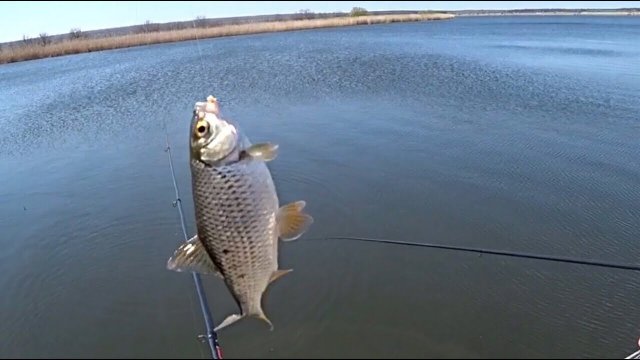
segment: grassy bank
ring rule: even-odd
[[[142,33],[100,38],[84,38],[62,41],[44,45],[35,43],[15,45],[8,47],[3,47],[0,52],[0,63],[6,63],[73,54],[144,45],[227,36],[309,29],[372,24],[449,19],[454,15],[445,14],[429,13],[421,14],[375,15],[318,19],[296,20],[252,23],[200,28],[190,28],[178,30]]]

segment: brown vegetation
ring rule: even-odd
[[[154,24],[148,22],[143,26],[147,30],[141,33],[118,36],[98,38],[83,37],[79,29],[73,29],[68,39],[62,41],[51,43],[48,34],[42,33],[38,42],[27,38],[23,41],[10,46],[3,46],[0,50],[0,63],[14,62],[48,57],[129,47],[143,45],[228,36],[285,31],[357,25],[447,19],[454,16],[447,14],[426,14],[370,15],[313,19],[249,23],[200,28],[196,27],[169,31],[154,31]]]

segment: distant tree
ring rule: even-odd
[[[74,40],[75,39],[79,39],[83,36],[82,31],[78,28],[73,28],[69,31],[69,35],[70,39]]]
[[[314,17],[314,13],[309,9],[302,9],[298,11],[298,15],[299,13],[303,19],[310,19]]]
[[[45,32],[39,34],[40,41],[40,45],[42,46],[46,46],[50,44],[52,41],[50,36]]]
[[[352,16],[363,16],[368,14],[368,12],[365,8],[361,7],[353,7],[349,14]]]
[[[206,24],[206,17],[204,16],[197,16],[194,21],[196,27],[204,27]]]
[[[23,35],[23,37],[22,41],[24,45],[29,45],[33,43],[33,39],[31,38],[27,35]]]
[[[157,31],[159,31],[160,27],[158,24],[155,24],[149,20],[146,20],[141,29],[143,31],[141,32],[147,33]]]

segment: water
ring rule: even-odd
[[[281,266],[295,271],[271,286],[264,306],[276,329],[271,333],[261,321],[246,320],[219,333],[226,358],[253,357],[623,357],[635,350],[640,330],[640,277],[635,272],[395,246],[316,240],[327,235],[366,236],[539,253],[638,264],[640,231],[640,96],[640,17],[503,17],[304,31],[185,42],[55,58],[0,66],[0,247],[0,357],[207,357],[207,347],[195,339],[204,329],[190,275],[166,270],[164,264],[182,240],[164,144],[163,123],[168,126],[190,234],[194,228],[187,153],[187,132],[193,103],[213,94],[221,99],[224,113],[241,123],[254,142],[273,141],[280,145],[280,156],[270,164],[283,203],[304,199],[316,222],[302,239],[281,246]],[[217,277],[204,277],[216,323],[237,309],[231,297]]]

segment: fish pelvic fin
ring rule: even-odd
[[[296,201],[283,206],[278,210],[277,219],[279,237],[284,241],[292,241],[297,239],[307,231],[310,226],[314,221],[313,217],[303,212],[303,210],[306,205],[306,201]]]
[[[213,262],[203,245],[198,236],[196,235],[190,239],[185,243],[181,244],[175,252],[173,256],[167,261],[167,269],[179,272],[194,272],[202,274],[213,274],[223,279],[223,276],[217,267]]]

